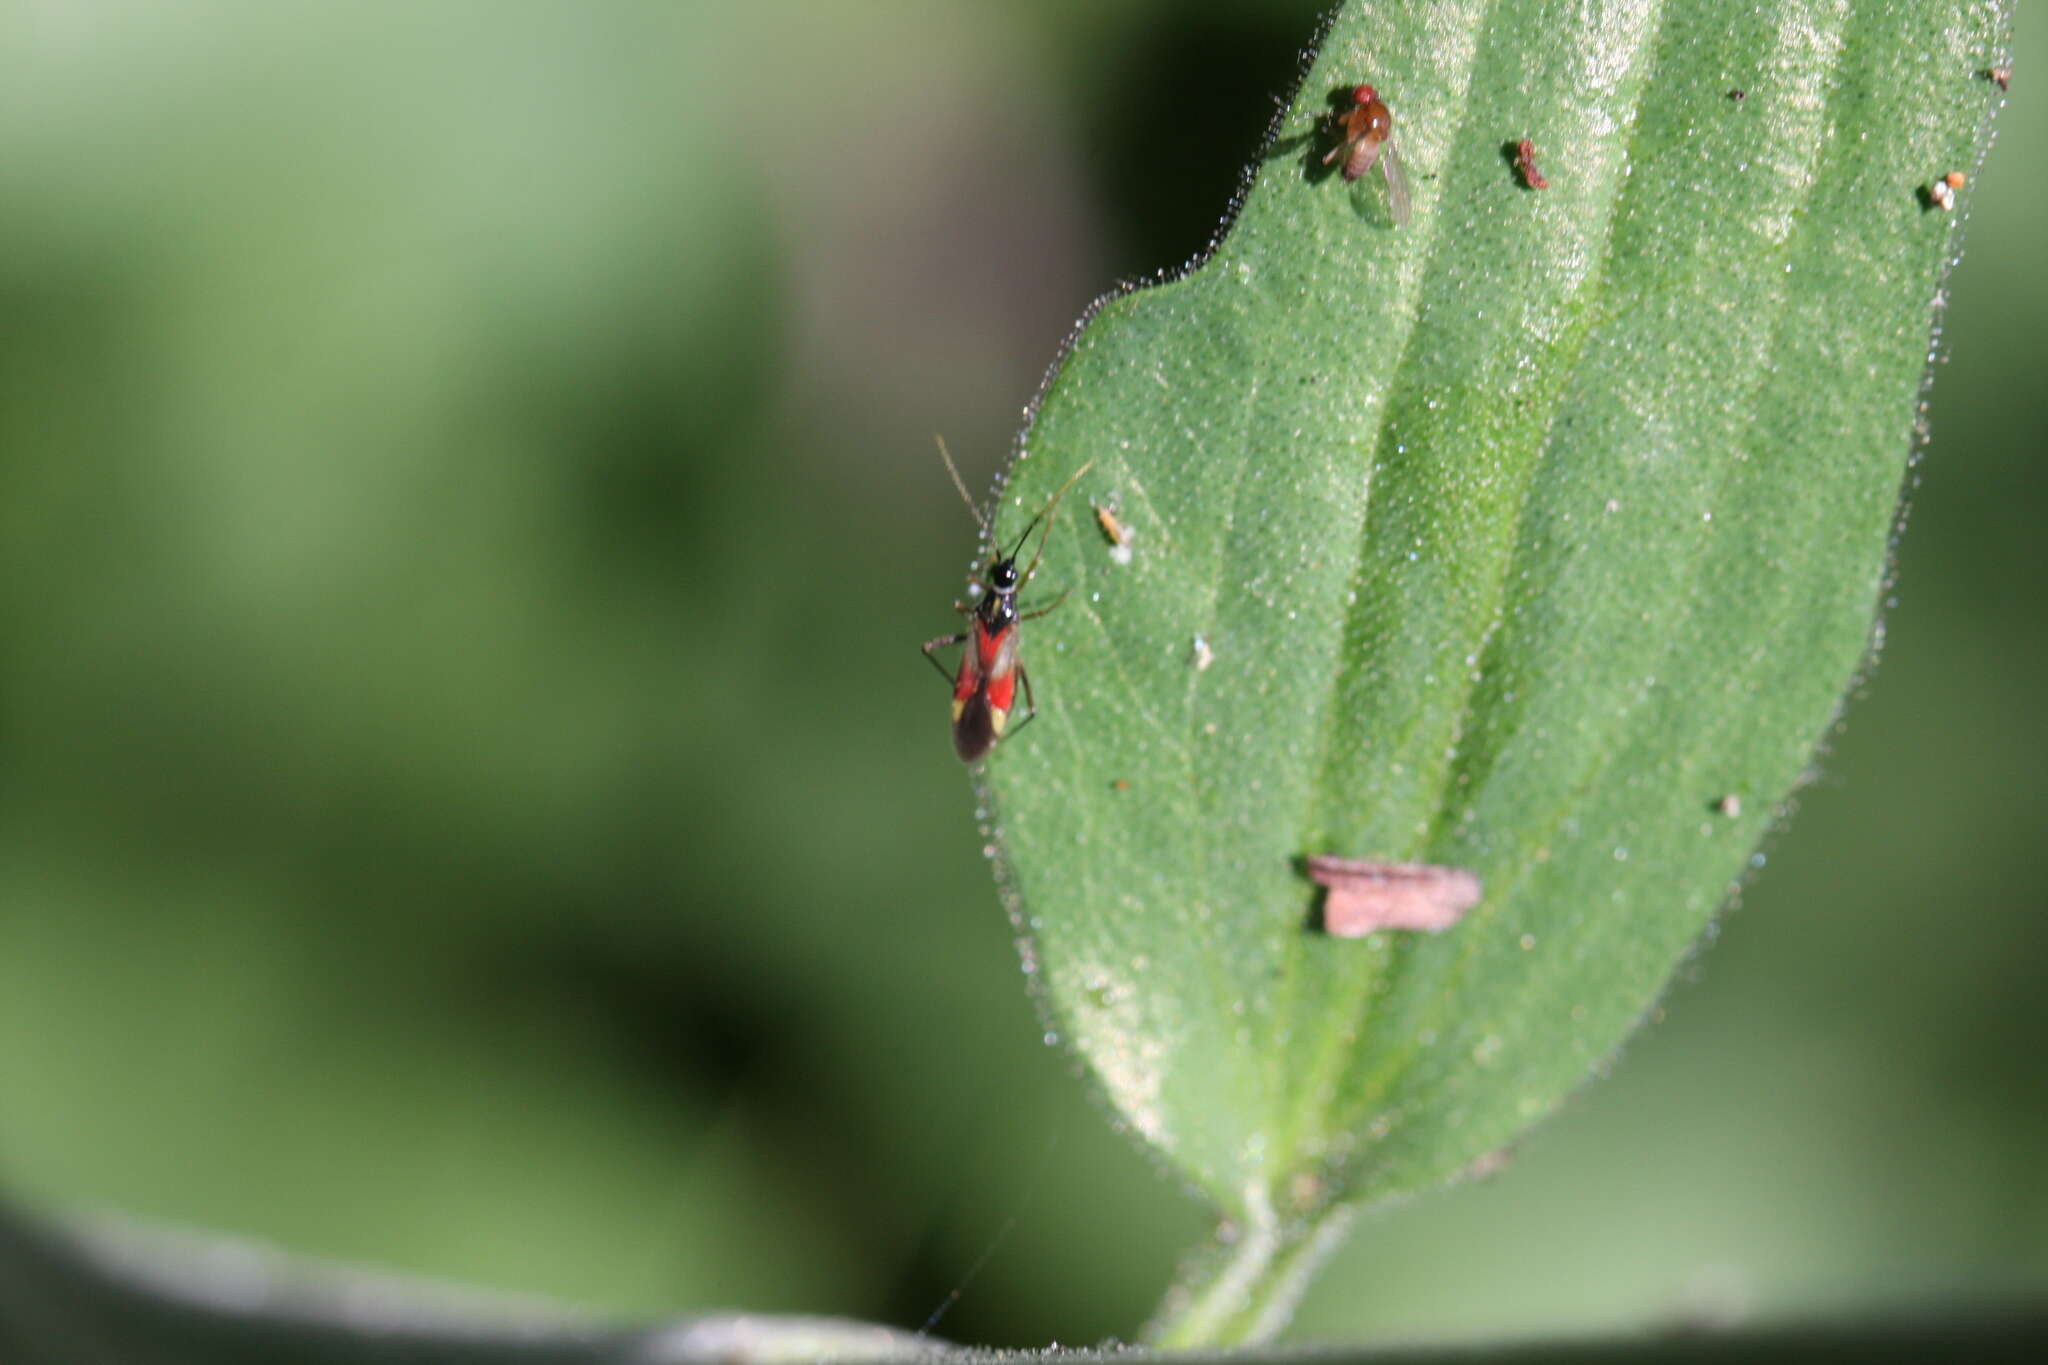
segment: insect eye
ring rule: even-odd
[[[1353,92],[1353,100],[1358,105],[1363,106],[1373,102],[1377,99],[1376,89],[1369,84],[1359,84]]]

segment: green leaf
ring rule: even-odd
[[[1871,644],[1943,272],[1956,249],[1957,217],[1931,206],[1925,187],[1980,160],[1999,92],[1982,74],[2006,49],[2010,8],[1961,0],[1694,4],[1417,1],[1342,9],[1214,257],[1182,281],[1109,300],[1080,333],[1047,389],[998,509],[1011,537],[1076,468],[1094,461],[1052,528],[1036,594],[1073,589],[1068,605],[1022,630],[1041,719],[997,751],[987,774],[1008,899],[1043,994],[1122,1121],[1221,1206],[1226,1242],[1158,1325],[1169,1342],[1269,1334],[1350,1208],[1435,1185],[1516,1136],[1614,1053],[1752,865],[1751,851],[1805,774]],[[1479,873],[1485,899],[1451,931],[1338,940],[1319,933],[1300,859],[1316,853],[1443,863]],[[1377,171],[1351,185],[1323,170],[1323,118],[1359,80],[1382,92],[1414,192],[1413,221],[1394,227]],[[1079,501],[1112,506],[1131,533],[1121,565]],[[1511,147],[1532,138],[1548,190],[1519,183]]]

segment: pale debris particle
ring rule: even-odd
[[[1332,937],[1354,938],[1385,930],[1412,930],[1435,933],[1453,926],[1482,897],[1482,881],[1469,870],[1437,865],[1354,859],[1315,855],[1304,860],[1309,878],[1326,889],[1322,918],[1324,931]]]
[[[1198,672],[1207,670],[1214,661],[1214,652],[1203,634],[1198,633],[1193,637],[1192,648],[1192,662]]]
[[[1742,810],[1742,804],[1739,795],[1731,792],[1722,796],[1714,803],[1713,808],[1717,813],[1732,818],[1739,817]]]

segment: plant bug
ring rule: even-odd
[[[1325,165],[1341,163],[1341,174],[1348,183],[1360,179],[1377,162],[1381,167],[1387,186],[1389,212],[1396,227],[1407,224],[1410,213],[1410,197],[1405,175],[1391,137],[1391,114],[1372,85],[1361,83],[1351,91],[1352,107],[1337,121],[1342,140],[1322,158]]]
[[[1091,460],[1066,481],[1024,528],[1013,548],[1005,552],[991,525],[973,501],[942,439],[938,447],[954,484],[994,549],[976,603],[955,603],[955,609],[971,618],[968,630],[925,642],[921,650],[944,677],[947,672],[933,652],[954,645],[966,645],[953,678],[952,733],[956,755],[969,764],[983,759],[1006,734],[1018,684],[1022,683],[1026,705],[1013,733],[1035,716],[1035,702],[1027,672],[1018,658],[1019,624],[1047,614],[1064,600],[1066,592],[1043,609],[1019,614],[1016,596],[1034,576],[1051,530],[1051,517],[1061,498],[1093,465]],[[1028,566],[1020,576],[1016,562],[1033,531],[1043,521],[1047,528]]]

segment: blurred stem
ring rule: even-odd
[[[148,1230],[111,1217],[57,1224],[0,1201],[0,1360],[7,1365],[481,1365],[773,1365],[820,1360],[912,1360],[948,1354],[945,1344],[878,1326],[840,1319],[719,1314],[646,1325],[612,1326],[554,1306],[511,1300],[398,1277],[303,1262],[233,1238]]]
[[[1242,1228],[1227,1223],[1208,1249],[1191,1258],[1144,1333],[1149,1344],[1165,1348],[1198,1348],[1250,1344],[1272,1340],[1286,1325],[1314,1275],[1347,1234],[1355,1209],[1339,1205],[1301,1223],[1282,1225],[1261,1193],[1251,1204],[1254,1214]]]

